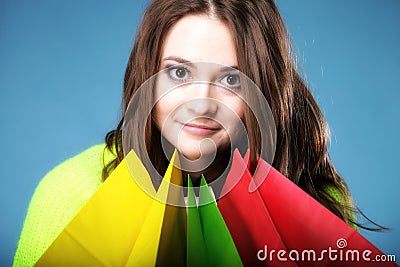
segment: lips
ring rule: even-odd
[[[203,124],[187,123],[181,125],[183,125],[183,130],[188,133],[193,135],[197,135],[204,136],[210,135],[216,132],[220,129],[219,127],[211,126]]]

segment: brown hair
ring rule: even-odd
[[[115,130],[107,134],[106,139],[107,149],[116,153],[116,158],[103,169],[103,180],[116,167],[123,158],[122,143],[122,129],[124,117],[129,102],[134,94],[142,84],[159,70],[163,42],[170,28],[180,19],[189,14],[204,14],[221,20],[231,29],[234,39],[239,70],[250,78],[259,87],[269,104],[273,113],[277,133],[276,142],[276,153],[272,165],[278,170],[347,223],[355,223],[351,217],[353,206],[350,193],[345,182],[335,169],[327,153],[329,131],[323,115],[307,86],[298,73],[287,31],[279,12],[273,0],[188,0],[184,1],[174,0],[154,0],[145,11],[125,72],[122,108],[123,117]],[[153,164],[160,173],[164,172],[168,163],[166,159],[160,151],[160,133],[149,116],[147,120],[145,147],[139,140],[134,143],[134,150],[143,152],[147,150],[152,162],[144,162],[144,165]],[[261,136],[252,115],[248,110],[244,120],[249,136],[251,154],[250,158],[253,166],[260,151]],[[137,104],[137,110],[151,108],[152,90],[147,90]],[[340,197],[333,197],[332,187],[334,191]]]

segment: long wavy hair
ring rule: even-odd
[[[108,133],[106,137],[106,148],[116,154],[114,159],[103,168],[103,181],[122,160],[124,156],[122,149],[122,130],[125,112],[133,95],[144,82],[159,71],[163,44],[166,36],[173,25],[185,15],[207,15],[220,20],[231,30],[235,44],[239,71],[247,75],[260,89],[271,107],[276,126],[276,152],[272,165],[306,192],[347,223],[362,226],[356,223],[352,215],[354,210],[352,198],[345,182],[336,170],[329,157],[327,150],[329,139],[329,129],[322,113],[306,84],[298,73],[288,33],[276,5],[273,0],[184,0],[153,0],[145,12],[131,52],[125,73],[122,106],[122,118],[115,130]],[[145,145],[138,141],[134,145],[136,151],[147,151],[152,162],[143,162],[147,168],[152,163],[160,174],[165,172],[168,162],[161,152],[160,134],[150,116],[147,120]],[[250,112],[245,112],[244,123],[249,134],[250,148],[250,161],[253,167],[260,152],[261,132],[255,127],[256,121]],[[137,104],[139,109],[149,107],[153,94],[152,90],[147,90]],[[332,196],[332,187],[339,197]]]

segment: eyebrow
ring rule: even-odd
[[[170,56],[163,58],[162,62],[163,61],[171,60],[181,64],[184,64],[189,66],[194,67],[194,66],[193,62],[190,61],[186,59],[180,57],[174,56]]]
[[[176,56],[169,56],[162,59],[162,61],[165,61],[170,60],[174,61],[178,63],[187,65],[191,67],[195,67],[195,64],[189,60]],[[225,66],[219,70],[222,72],[226,72],[234,70],[238,70],[238,66]]]

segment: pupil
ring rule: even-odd
[[[178,68],[176,71],[176,75],[178,78],[182,78],[185,77],[185,70],[182,68]]]

